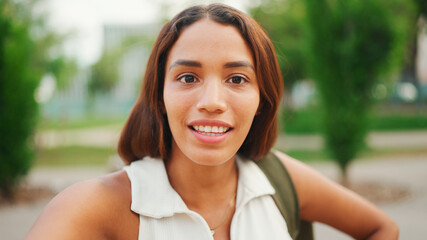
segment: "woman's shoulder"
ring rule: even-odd
[[[122,228],[127,229],[138,223],[138,217],[130,211],[131,197],[131,192],[130,183],[128,178],[126,172],[122,170],[97,178],[92,179],[77,183],[67,188],[56,196],[47,206],[30,231],[27,237],[33,239],[74,239],[78,238],[91,239],[115,239],[119,235],[123,234]]]

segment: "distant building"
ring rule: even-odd
[[[108,94],[98,94],[95,98],[92,105],[89,105],[89,97],[87,87],[91,74],[90,67],[82,70],[76,75],[68,88],[62,91],[57,91],[52,99],[43,105],[43,114],[45,117],[62,118],[72,118],[84,116],[89,111],[93,114],[103,116],[110,116],[127,114],[133,105],[137,97],[145,68],[147,59],[150,52],[151,48],[147,43],[149,39],[153,39],[159,29],[158,24],[130,25],[109,24],[104,26],[103,31],[103,47],[104,51],[110,51],[119,46],[127,39],[132,38],[136,39],[137,44],[132,45],[123,55],[118,66],[119,70],[119,77],[118,82],[114,89]]]

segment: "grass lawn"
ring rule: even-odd
[[[36,153],[35,160],[35,166],[53,166],[51,167],[60,166],[101,166],[107,164],[109,157],[115,154],[115,150],[113,148],[101,147],[95,147],[73,146],[63,146],[65,147],[60,147],[48,149],[41,149]]]
[[[40,130],[63,130],[67,129],[68,130],[97,127],[112,126],[112,125],[122,127],[126,121],[128,116],[103,117],[95,116],[88,117],[77,119],[66,119],[62,120],[58,119],[45,119],[40,121],[38,128]]]
[[[60,147],[48,149],[41,149],[36,155],[35,162],[35,166],[51,167],[62,166],[103,166],[107,164],[109,158],[116,153],[114,148],[74,146],[67,146],[65,147]],[[400,156],[427,156],[427,149],[389,149],[383,150],[365,149],[359,154],[358,159],[383,158]],[[304,162],[325,161],[333,161],[326,150],[288,150],[290,151],[283,151],[294,158]]]
[[[374,112],[371,114],[369,124],[370,124],[369,129],[375,131],[385,131],[408,130],[422,129],[427,130],[427,110],[422,112],[405,113],[396,111],[388,112],[383,111],[382,113]],[[280,125],[281,124],[283,131],[289,134],[310,134],[322,132],[322,124],[323,112],[318,108],[314,108],[299,110],[295,112],[284,111],[282,114]]]
[[[358,159],[384,158],[390,157],[405,156],[427,156],[427,149],[380,149],[382,150],[374,149],[366,149],[361,151],[357,158]],[[322,149],[323,150],[294,150],[284,151],[285,153],[294,158],[304,162],[325,161],[333,161],[327,151]]]

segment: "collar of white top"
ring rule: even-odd
[[[131,187],[132,197],[131,210],[141,215],[156,218],[160,218],[172,216],[176,213],[187,213],[190,211],[180,196],[172,187],[168,179],[164,163],[161,159],[157,159],[146,157],[144,159],[132,162],[130,166],[125,167],[131,181]],[[250,200],[265,195],[271,195],[276,192],[264,174],[255,163],[250,160],[244,160],[236,156],[236,161],[239,172],[239,179],[236,205],[236,210]]]

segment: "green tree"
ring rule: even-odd
[[[326,145],[342,171],[344,184],[346,180],[346,174],[349,164],[364,145],[364,141],[367,131],[367,113],[372,102],[371,91],[374,85],[390,66],[392,53],[396,42],[396,35],[393,28],[392,16],[381,0],[368,0],[364,1],[356,0],[337,1],[319,0],[305,0],[307,12],[308,34],[308,46],[310,50],[309,61],[312,72],[312,76],[316,81],[317,86],[325,111],[324,124]]]
[[[250,13],[253,18],[257,20],[266,31],[272,40],[278,54],[278,59],[281,70],[284,75],[284,80],[286,95],[290,95],[294,84],[298,79],[307,78],[306,62],[304,58],[305,38],[305,29],[304,25],[305,9],[303,1],[295,0],[269,0],[267,1],[263,1],[260,5],[250,9]]]
[[[49,55],[49,51],[53,45],[58,43],[59,38],[45,30],[44,18],[35,16],[32,11],[38,0],[26,1],[0,0],[0,136],[0,190],[0,194],[7,198],[12,198],[14,189],[18,184],[21,178],[26,175],[32,164],[34,146],[32,138],[38,115],[38,106],[34,99],[34,93],[42,77],[52,64]],[[57,73],[61,72],[58,68]]]
[[[33,127],[36,123],[37,105],[33,96],[35,90],[39,82],[41,75],[39,71],[34,70],[34,64],[31,53],[34,51],[35,46],[29,34],[28,24],[21,19],[17,19],[14,17],[22,13],[22,7],[10,1],[2,1],[0,7],[1,11],[0,18],[0,117],[0,133],[2,137],[0,140],[0,189],[3,195],[7,197],[11,197],[13,188],[18,182],[21,176],[25,175],[31,166],[32,153],[29,139],[33,131]]]

